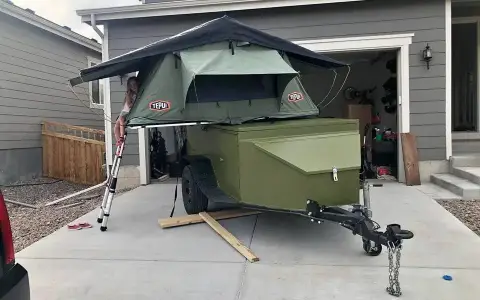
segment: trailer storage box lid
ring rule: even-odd
[[[318,135],[310,135],[297,137],[281,138],[276,138],[265,141],[259,141],[254,143],[256,147],[275,158],[306,174],[317,174],[331,172],[334,167],[337,171],[350,170],[354,169],[358,170],[360,166],[360,157],[358,154],[358,133],[354,132],[346,132],[344,133],[338,133]]]

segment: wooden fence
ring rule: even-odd
[[[104,131],[54,122],[42,122],[42,129],[43,157],[43,176],[64,180],[75,183],[91,185],[99,184],[105,180],[104,172],[102,172],[102,166],[104,163],[105,145],[104,138]]]

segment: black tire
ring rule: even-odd
[[[382,245],[380,244],[374,244],[373,246],[373,242],[364,239],[363,242],[363,248],[367,255],[372,256],[377,256],[381,254],[382,250]]]
[[[198,213],[206,211],[208,206],[208,198],[203,194],[199,188],[195,179],[193,176],[192,167],[191,165],[187,165],[183,170],[182,177],[182,194],[184,205],[186,211],[189,215]]]

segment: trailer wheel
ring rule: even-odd
[[[192,167],[191,165],[186,165],[184,169],[182,175],[182,194],[184,205],[186,211],[189,215],[193,214],[197,214],[206,210],[208,206],[208,198],[203,194],[199,188],[195,179],[193,176]]]
[[[363,248],[366,253],[370,256],[377,256],[381,254],[382,250],[382,245],[380,244],[376,244],[371,241],[363,239]]]

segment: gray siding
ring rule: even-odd
[[[42,148],[26,148],[22,149],[18,149],[0,150],[0,184],[8,184],[20,180],[28,180],[39,175],[42,169]]]
[[[26,23],[0,13],[0,151],[6,151],[0,155],[0,172],[5,173],[1,176],[7,176],[5,166],[12,166],[12,162],[3,160],[21,156],[10,154],[17,149],[24,149],[22,153],[27,153],[25,149],[32,149],[33,153],[41,153],[41,122],[46,120],[103,129],[103,110],[89,109],[88,92],[88,85],[83,85],[75,89],[82,101],[81,102],[67,86],[67,80],[78,75],[79,70],[87,67],[87,55],[101,60],[101,53],[86,48],[44,31]],[[30,168],[26,166],[19,169],[29,169],[28,173],[35,169],[37,173],[41,172],[41,163]]]
[[[286,39],[297,40],[380,34],[415,33],[410,50],[410,89],[411,131],[418,136],[418,144],[421,160],[444,160],[446,155],[445,142],[445,13],[444,0],[427,0],[423,1],[407,0],[401,1],[385,0],[358,2],[344,4],[334,4],[264,10],[255,10],[229,13],[229,15],[257,28]],[[216,17],[222,16],[223,14],[207,14],[117,21],[109,23],[109,42],[110,58],[139,47],[185,30]],[[112,85],[112,110],[116,115],[120,110],[123,88],[115,81]],[[427,42],[433,47],[435,56],[429,71],[421,59],[421,54]],[[137,148],[129,147],[129,154],[136,156],[128,159],[130,163],[138,163]]]

